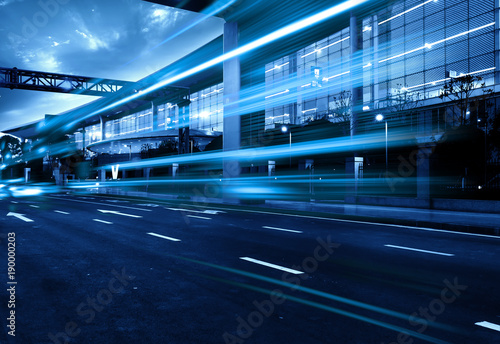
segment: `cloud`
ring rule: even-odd
[[[175,28],[178,22],[179,21],[184,19],[186,13],[175,8],[167,7],[152,6],[145,17],[145,28],[141,31],[146,32],[153,31],[157,32],[158,28],[162,29],[171,28]]]
[[[109,32],[102,36],[98,37],[88,31],[76,30],[74,31],[86,40],[86,45],[87,49],[94,51],[101,49],[105,49],[110,50],[113,44],[120,40],[120,32],[116,31]]]
[[[60,45],[66,45],[70,43],[70,42],[69,38],[68,40],[61,42],[53,41],[53,44],[50,46],[55,47],[56,47]]]
[[[17,53],[16,56],[23,62],[24,68],[43,71],[48,72],[60,72],[60,68],[62,63],[52,51],[48,51],[41,49],[35,50],[27,50]]]
[[[3,7],[15,2],[15,0],[0,0],[0,7]]]
[[[60,72],[59,68],[61,64],[61,63],[53,54],[45,52],[39,52],[37,55],[37,60],[39,60],[35,63],[40,65],[38,66],[44,70],[44,71],[53,72]]]
[[[85,43],[84,47],[89,50],[96,51],[102,49],[110,50],[111,45],[118,40],[119,40],[120,36],[117,31],[112,31],[106,30],[104,34],[100,35],[100,34],[90,30],[87,26],[85,21],[80,14],[75,12],[70,12],[70,18],[75,24],[76,29],[73,31],[81,37],[82,37]]]

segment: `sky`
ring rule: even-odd
[[[0,0],[0,67],[25,69],[29,70],[132,81],[136,81],[175,61],[222,34],[224,20],[210,16],[184,33],[172,38],[176,33],[200,18],[200,14],[154,4],[139,0]],[[0,88],[0,131],[36,121],[44,118],[45,114],[58,114],[97,99],[97,97]]]

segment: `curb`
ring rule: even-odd
[[[237,202],[220,200],[220,202],[215,202],[209,199],[200,200],[186,199],[177,199],[174,195],[158,194],[150,194],[145,196],[143,192],[123,191],[121,193],[103,192],[94,193],[92,194],[107,196],[116,196],[133,197],[143,199],[149,199],[153,198],[163,201],[172,201],[187,204],[210,206],[216,207],[221,206],[239,208],[244,207],[249,210],[278,209],[282,210],[286,213],[293,214],[316,216],[320,214],[324,217],[355,221],[402,226],[434,229],[457,232],[485,235],[496,236],[500,237],[500,223],[498,228],[466,225],[451,223],[446,223],[427,221],[398,219],[383,217],[379,217],[356,215],[351,215],[335,212],[329,212],[322,209],[313,209],[318,208],[317,203],[311,203],[301,202],[301,209],[294,209],[290,207],[280,206],[271,202],[267,202],[263,204],[244,204]],[[279,201],[285,203],[287,201]]]

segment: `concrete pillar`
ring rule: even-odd
[[[275,174],[276,162],[274,161],[269,160],[268,163],[268,175],[269,177],[273,177]]]
[[[350,81],[351,79],[350,88],[352,100],[352,109],[350,123],[350,132],[351,140],[357,134],[358,128],[358,115],[362,114],[363,100],[363,76],[362,25],[362,20],[359,20],[351,11],[350,18]],[[345,200],[347,202],[356,202],[356,198],[358,190],[358,184],[363,175],[359,173],[360,166],[363,167],[363,158],[357,156],[355,151],[353,158],[347,158],[345,172],[347,178]]]
[[[104,169],[100,169],[98,173],[99,173],[99,182],[105,182],[106,180],[106,170]]]
[[[495,55],[495,67],[496,65],[495,74],[495,85],[496,85],[500,84],[500,0],[495,0]]]
[[[190,152],[190,146],[189,142],[190,138],[189,129],[189,109],[190,99],[185,99],[178,103],[179,111],[179,127],[178,142],[179,146],[178,153],[181,154],[186,154]]]
[[[362,109],[363,93],[362,88],[363,84],[362,51],[362,21],[360,20],[351,12],[350,21],[350,70],[351,86],[352,104],[351,127],[351,136],[356,135],[358,127],[358,114],[362,114]]]
[[[289,76],[290,80],[295,74],[296,76],[298,71],[297,67],[298,63],[297,58],[297,53],[296,53],[289,55]],[[297,109],[298,99],[297,102],[292,103],[288,105],[288,111],[290,124],[301,124],[299,123],[298,122]]]
[[[159,129],[158,124],[158,106],[154,104],[153,100],[151,103],[152,119],[152,123],[153,131],[157,131]]]
[[[358,190],[359,185],[363,177],[363,157],[354,157],[352,158],[346,158],[346,168],[345,172],[347,180],[345,184],[346,186],[345,202],[350,203],[356,203],[356,198]]]
[[[371,79],[371,91],[372,97],[371,102],[372,100],[373,109],[378,109],[379,89],[379,65],[378,61],[379,61],[378,55],[379,43],[379,33],[378,16],[374,14],[372,22],[372,42],[371,46],[372,52],[372,56]]]
[[[100,135],[101,141],[106,139],[106,125],[105,127],[106,122],[104,118],[101,116],[99,116],[100,122]]]
[[[418,115],[417,129],[418,135],[417,139],[418,143],[417,164],[417,198],[427,201],[427,205],[430,206],[431,188],[431,156],[435,148],[435,143],[431,140],[432,132],[432,110],[428,110],[426,111],[421,111]]]
[[[86,132],[84,124],[82,127],[82,151],[85,152],[86,146],[86,142],[85,144],[86,138]]]
[[[430,200],[431,193],[430,184],[430,157],[433,151],[433,147],[429,144],[419,145],[417,156],[417,198],[424,200]]]
[[[24,173],[25,183],[28,183],[29,182],[31,178],[30,179],[31,175],[31,168],[24,168]]]
[[[147,182],[146,183],[146,192],[148,191],[149,181],[151,172],[151,168],[149,167],[143,169],[144,178]]]
[[[224,131],[223,142],[223,151],[239,150],[241,143],[241,125],[237,102],[239,98],[241,83],[240,61],[238,57],[223,62],[224,102],[224,108],[223,127]],[[223,43],[224,53],[231,51],[238,47],[238,24],[234,22],[229,22],[224,24],[224,32]],[[234,159],[223,159],[223,178],[237,178],[240,174],[240,168],[239,161]]]

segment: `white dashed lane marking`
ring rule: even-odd
[[[93,219],[93,221],[94,221],[106,224],[112,224],[114,223],[110,222],[98,219]]]
[[[168,240],[172,241],[176,241],[177,242],[182,240],[174,238],[166,236],[165,236],[155,233],[146,233],[149,235],[157,237]]]
[[[449,256],[454,256],[454,254],[445,253],[433,251],[426,250],[413,248],[399,246],[393,245],[386,244],[388,245],[383,245],[387,247],[400,249],[413,251],[432,254],[438,255]]]
[[[262,228],[266,229],[270,229],[279,231],[283,231],[295,233],[304,233],[301,231],[293,230],[280,228],[267,226],[262,226]]]
[[[274,264],[263,261],[248,257],[240,257],[240,259],[257,264],[265,266],[279,270],[287,272],[294,274],[303,274],[304,272],[288,268]]]
[[[487,328],[500,332],[500,325],[499,325],[485,321],[481,321],[483,322],[478,322],[474,324],[476,325]]]
[[[196,218],[200,219],[211,220],[211,218],[199,216],[191,215],[186,215],[187,217]]]

